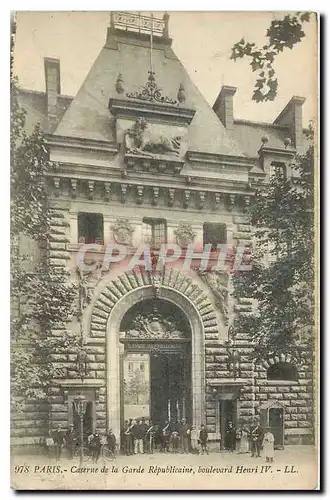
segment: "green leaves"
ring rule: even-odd
[[[275,70],[273,66],[277,55],[287,48],[291,49],[300,42],[305,35],[301,24],[310,21],[310,13],[298,13],[294,15],[287,15],[282,19],[272,21],[270,26],[267,30],[266,35],[268,42],[260,48],[256,47],[256,43],[245,43],[244,37],[232,47],[231,59],[235,61],[240,58],[249,57],[251,60],[250,65],[253,72],[264,69],[266,65],[269,71],[268,74],[268,79],[266,79],[264,71],[259,72],[259,76],[256,80],[256,82],[252,97],[256,102],[273,101],[277,94],[278,86],[278,82],[275,76]]]

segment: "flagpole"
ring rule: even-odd
[[[152,57],[153,45],[153,14],[151,14],[151,25],[150,42],[150,71],[153,72],[153,61]]]

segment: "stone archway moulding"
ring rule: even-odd
[[[107,424],[111,426],[118,437],[120,434],[120,354],[122,345],[119,341],[119,334],[121,321],[127,311],[134,305],[143,300],[155,297],[155,289],[150,275],[134,272],[124,273],[106,285],[96,300],[92,312],[89,337],[90,341],[103,338],[106,342],[107,386]],[[172,269],[166,269],[161,281],[157,283],[157,297],[161,300],[165,300],[173,303],[181,309],[188,319],[192,334],[192,367],[193,423],[197,427],[205,420],[205,340],[214,341],[218,340],[218,325],[215,311],[211,302],[207,296],[199,286],[193,283],[192,279],[179,272]]]
[[[267,358],[267,360],[263,360],[262,362],[262,366],[266,369],[275,364],[277,364],[281,362],[287,362],[285,363],[295,364],[296,360],[289,354],[282,353],[278,353],[277,355]]]

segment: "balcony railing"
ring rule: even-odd
[[[148,34],[152,32],[154,36],[168,36],[168,21],[169,17],[168,14],[164,14],[163,19],[161,19],[149,16],[127,12],[111,12],[111,27],[122,30],[135,32]]]

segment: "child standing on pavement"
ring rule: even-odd
[[[203,454],[205,453],[208,454],[207,444],[208,438],[208,433],[205,427],[205,425],[202,425],[200,430],[199,433],[199,437],[198,439],[201,446],[202,455]]]

